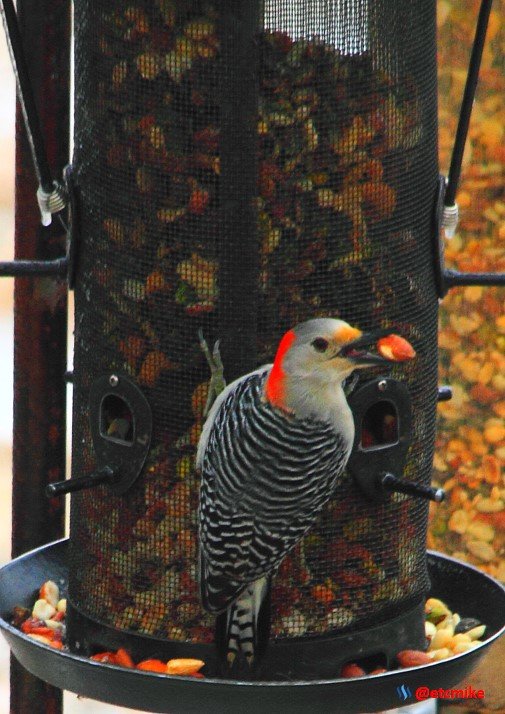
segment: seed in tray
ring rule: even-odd
[[[43,586],[40,588],[39,597],[47,601],[51,605],[56,608],[60,598],[59,588],[57,584],[50,580],[45,582]]]
[[[434,598],[430,598],[426,601],[425,608],[425,613],[428,620],[436,624],[445,618],[450,612],[446,605],[441,600]]]
[[[44,620],[52,618],[56,613],[56,608],[44,599],[38,599],[34,604],[32,612],[32,616],[40,620]]]
[[[404,650],[396,654],[396,659],[401,667],[409,667],[420,666],[432,663],[432,658],[425,652],[417,650]]]
[[[396,655],[397,662],[402,667],[420,666],[449,658],[457,654],[461,654],[478,646],[486,628],[476,618],[462,618],[456,613],[452,613],[444,602],[435,598],[429,598],[425,608],[427,617],[431,617],[436,612],[437,624],[430,620],[426,619],[426,631],[429,647],[427,652],[416,650],[403,650]],[[25,634],[41,643],[57,649],[63,649],[65,632],[64,615],[66,608],[66,600],[60,598],[55,609],[40,597],[35,603],[34,609],[43,610],[43,603],[54,610],[53,616],[45,621],[37,617],[27,609],[19,607],[14,608],[12,623],[19,627]],[[205,677],[199,670],[206,664],[201,660],[184,658],[170,660],[166,662],[156,659],[147,659],[135,665],[127,651],[122,647],[115,652],[109,651],[96,653],[90,658],[98,662],[172,675],[193,676],[199,678]],[[359,664],[352,662],[345,664],[340,673],[340,677],[353,677],[385,673],[386,669],[378,665],[367,673]],[[46,592],[54,594],[54,589],[48,581],[42,585],[39,593]],[[191,608],[190,618],[195,616],[195,610]],[[199,640],[206,633],[198,631]],[[169,633],[169,639],[175,639],[174,633]],[[209,629],[209,642],[211,636]]]
[[[346,678],[360,677],[366,675],[365,670],[356,663],[348,663],[342,667],[340,675],[341,677]]]
[[[456,626],[455,633],[466,633],[479,627],[482,627],[482,623],[478,620],[474,618],[466,617],[468,618],[462,618]]]

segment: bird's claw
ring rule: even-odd
[[[347,397],[354,391],[358,383],[360,378],[359,374],[354,373],[345,381],[344,386],[344,392]]]
[[[203,334],[203,331],[200,327],[198,330],[198,335],[200,347],[204,354],[212,371],[213,359],[209,349],[207,342]]]
[[[202,335],[202,338],[205,346],[202,346],[210,368],[212,377],[216,376],[222,380],[222,388],[224,388],[225,384],[223,375],[224,371],[223,365],[220,353],[220,339],[216,340],[211,354],[206,342]]]
[[[204,417],[207,416],[213,403],[217,397],[224,389],[226,385],[224,377],[224,369],[220,353],[220,340],[216,340],[211,354],[211,352],[205,339],[201,327],[198,332],[200,346],[205,356],[211,372],[207,401],[204,410]]]

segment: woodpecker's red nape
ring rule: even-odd
[[[294,331],[290,330],[282,338],[277,351],[273,365],[265,385],[265,395],[270,404],[283,409],[285,402],[285,373],[283,367],[283,360],[286,354],[296,339],[296,335]]]

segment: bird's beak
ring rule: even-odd
[[[376,344],[380,338],[391,334],[391,329],[379,329],[366,333],[364,333],[356,339],[349,342],[342,347],[339,352],[339,356],[344,358],[357,365],[378,366],[390,365],[391,361],[376,353],[371,353],[365,348],[377,345]]]

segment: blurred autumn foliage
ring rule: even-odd
[[[505,459],[505,290],[501,288],[466,287],[451,290],[442,303],[440,318],[440,382],[451,384],[454,395],[451,401],[440,404],[435,473],[435,478],[448,492],[447,502],[433,508],[428,545],[476,565],[505,582],[505,477],[502,469]],[[505,272],[505,70],[505,35],[503,24],[505,0],[495,0],[491,14],[477,92],[464,159],[462,178],[457,199],[460,207],[460,223],[455,238],[446,241],[446,261],[449,266],[464,271]],[[439,0],[438,7],[440,157],[442,173],[447,174],[475,29],[480,0]]]

